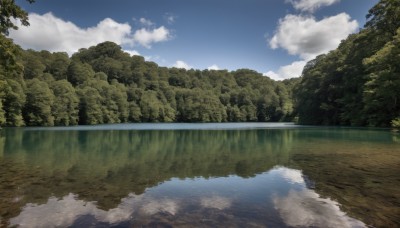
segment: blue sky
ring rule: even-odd
[[[39,50],[44,49],[51,51],[66,51],[70,54],[83,47],[88,47],[107,40],[117,43],[132,54],[139,54],[161,66],[203,69],[223,69],[234,70],[242,68],[252,69],[278,80],[287,78],[300,76],[301,70],[305,63],[320,54],[336,48],[340,41],[364,25],[366,12],[379,0],[145,0],[120,0],[116,1],[94,0],[38,0],[33,4],[29,4],[22,0],[16,2],[30,13],[31,26],[11,33],[10,37],[23,47]]]

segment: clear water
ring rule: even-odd
[[[4,226],[37,227],[257,227],[359,227],[372,226],[395,227],[400,225],[400,136],[387,130],[343,128],[304,127],[279,123],[228,123],[224,124],[126,124],[48,128],[11,128],[0,130],[0,223]]]

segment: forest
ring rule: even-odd
[[[338,48],[307,63],[303,71],[301,79],[294,92],[296,110],[300,123],[319,125],[340,125],[386,127],[391,126],[400,128],[400,0],[380,0],[367,14],[367,22],[364,27],[359,33],[350,35],[347,39],[342,41]]]
[[[400,0],[382,0],[369,10],[365,27],[341,42],[338,48],[307,63],[300,78],[279,81],[275,81],[253,70],[243,69],[230,72],[226,70],[190,70],[162,67],[153,62],[146,61],[142,56],[132,56],[124,52],[119,45],[111,42],[105,42],[89,48],[84,48],[70,56],[62,52],[51,53],[47,51],[24,50],[7,37],[9,29],[17,29],[11,17],[20,19],[23,25],[29,25],[27,14],[11,1],[1,1],[2,5],[9,3],[9,7],[0,7],[0,126],[60,126],[134,122],[192,122],[297,121],[301,124],[324,125],[341,125],[387,127],[400,127]]]
[[[82,49],[70,57],[65,53],[51,53],[47,51],[17,50],[20,54],[16,59],[16,69],[10,69],[1,75],[2,124],[6,126],[41,126],[114,123],[133,122],[199,122],[252,121],[278,121],[283,120],[291,114],[293,105],[288,91],[283,83],[274,81],[256,72],[245,69],[232,72],[224,71],[190,70],[160,67],[152,62],[146,62],[142,56],[132,56],[122,51],[121,47],[111,42],[105,42],[86,49]],[[20,65],[23,71],[18,71]]]

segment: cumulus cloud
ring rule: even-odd
[[[287,2],[291,3],[295,9],[302,11],[311,12],[313,12],[318,9],[324,6],[328,6],[338,2],[340,2],[340,0],[287,0]]]
[[[271,48],[273,49],[282,48],[288,51],[289,54],[299,56],[306,61],[314,58],[318,55],[325,53],[338,47],[341,41],[349,35],[357,30],[358,24],[356,20],[351,20],[350,16],[344,12],[335,16],[325,18],[319,21],[317,21],[313,16],[292,15],[288,15],[279,21],[278,27],[275,34],[269,42]]]
[[[185,62],[181,60],[178,60],[173,66],[173,67],[186,69],[187,70],[192,69],[193,67],[189,65]]]
[[[270,71],[264,74],[276,80],[280,80],[288,78],[301,76],[302,70],[306,63],[308,61],[321,54],[324,54],[338,47],[341,41],[346,38],[349,34],[354,33],[358,27],[358,22],[355,20],[351,20],[350,16],[346,13],[342,13],[337,15],[325,18],[319,21],[318,21],[312,16],[294,15],[290,14],[279,20],[278,27],[273,37],[269,40],[269,44],[272,49],[282,48],[286,50],[289,54],[299,56],[302,61],[296,61],[288,65],[280,67],[277,72]]]
[[[292,15],[290,14],[279,20],[278,28],[269,43],[272,49],[281,48],[286,49],[290,55],[297,55],[306,60],[312,59],[318,55],[325,53],[338,47],[340,41],[346,38],[350,34],[356,31],[358,27],[358,24],[356,20],[352,21],[349,15],[345,13],[342,13],[335,16],[325,18],[319,21],[317,21],[314,17],[310,16]]]
[[[269,72],[262,74],[265,76],[267,76],[275,80],[282,80],[301,76],[303,69],[307,62],[305,61],[296,61],[288,65],[282,66],[279,69],[277,73],[273,71],[267,71]]]
[[[86,28],[82,28],[69,21],[64,20],[55,16],[51,13],[47,13],[42,15],[31,13],[29,16],[30,27],[21,26],[19,30],[14,30],[10,31],[10,37],[18,44],[25,48],[29,48],[37,50],[60,51],[65,51],[70,54],[74,53],[80,49],[89,47],[105,41],[111,41],[121,45],[128,45],[132,46],[138,44],[150,48],[151,44],[168,40],[171,36],[169,30],[163,26],[152,29],[143,28],[133,33],[131,26],[127,23],[119,23],[110,18],[107,18],[101,21],[95,26]]]
[[[171,37],[170,31],[166,28],[163,26],[160,27],[155,29],[151,29],[143,28],[139,30],[136,31],[133,36],[135,42],[137,42],[143,46],[149,48],[150,48],[152,43],[155,43],[169,40]]]
[[[155,24],[152,22],[152,21],[145,18],[140,18],[139,21],[143,26],[145,26],[149,27]]]
[[[210,66],[206,69],[211,70],[219,70],[221,69],[217,66],[219,65],[214,64]]]

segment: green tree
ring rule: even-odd
[[[81,84],[90,79],[93,78],[95,73],[92,68],[89,64],[78,62],[80,61],[74,61],[74,59],[68,67],[67,72],[67,80],[72,84],[75,86]]]
[[[2,69],[9,72],[13,71],[17,71],[18,72],[22,71],[22,65],[18,64],[17,60],[17,56],[20,54],[20,50],[19,46],[15,45],[12,40],[6,37],[2,34],[0,34],[0,71],[2,71]]]
[[[14,0],[0,0],[0,66],[2,66],[8,70],[12,69],[14,70],[21,71],[20,66],[16,62],[16,58],[19,53],[19,47],[13,44],[11,39],[6,38],[9,34],[9,29],[18,29],[18,27],[15,23],[18,19],[24,27],[29,25],[28,18],[28,14],[17,5],[16,5]],[[30,3],[34,3],[34,0],[26,0]]]
[[[217,96],[213,94],[209,91],[203,91],[197,88],[192,90],[184,89],[177,91],[177,117],[179,121],[190,122],[222,122],[227,120],[227,116],[225,107],[222,104]]]
[[[65,80],[54,81],[56,82],[51,83],[51,88],[55,96],[54,102],[52,106],[52,114],[54,117],[54,125],[61,125],[65,126],[74,125],[78,124],[78,120],[79,118],[78,114],[79,110],[78,111],[79,105],[79,99],[71,83],[64,79]]]
[[[370,72],[369,79],[365,85],[364,94],[364,100],[365,104],[364,111],[368,117],[368,124],[372,126],[390,126],[391,121],[400,116],[400,95],[399,91],[400,87],[400,39],[400,27],[392,41],[388,42],[385,46],[372,56],[364,60],[364,63]]]
[[[56,52],[58,53],[53,53],[51,57],[51,61],[49,65],[46,70],[46,72],[51,73],[56,80],[60,80],[67,79],[67,72],[71,61],[70,60],[67,53],[63,52]]]
[[[140,103],[140,107],[142,116],[141,117],[143,122],[159,122],[163,113],[163,105],[159,99],[157,97],[157,93],[154,91],[149,90],[144,92],[141,98]]]
[[[11,79],[7,79],[6,82],[6,86],[3,91],[4,91],[5,96],[4,97],[3,104],[4,110],[6,110],[5,116],[6,118],[6,125],[9,126],[18,126],[16,127],[24,126],[25,124],[22,114],[22,111],[25,105],[26,100],[26,96],[23,89],[22,85],[16,81]]]
[[[28,126],[54,126],[54,118],[52,115],[51,107],[53,106],[54,99],[54,95],[50,88],[49,88],[48,84],[35,78],[27,81],[26,102],[23,113],[24,118]]]
[[[237,105],[233,105],[235,106],[228,105],[227,108],[227,120],[230,122],[238,122],[245,121],[244,117],[243,117],[241,112]]]
[[[19,20],[23,26],[29,26],[28,18],[28,14],[17,5],[16,5],[14,0],[0,0],[0,33],[7,35],[9,34],[9,29],[18,29],[18,27],[15,23],[15,20]],[[33,0],[26,0],[30,3],[36,2]]]
[[[21,58],[24,68],[24,78],[26,79],[30,79],[37,78],[43,75],[43,74],[46,69],[46,65],[42,62],[42,57],[41,59],[40,53],[33,50],[28,50],[23,52]]]
[[[370,9],[367,15],[367,22],[365,25],[366,28],[370,28],[382,35],[386,35],[386,33],[391,37],[395,35],[397,30],[400,26],[400,1],[396,0],[380,0],[377,4]]]
[[[133,122],[141,122],[142,118],[142,115],[141,110],[139,106],[136,102],[132,101],[130,102],[129,103],[129,112],[128,121]]]
[[[89,86],[84,86],[77,89],[77,93],[80,100],[79,107],[79,124],[89,124],[87,125],[99,124],[103,123],[103,117],[101,103],[102,98],[98,91],[98,90]]]

